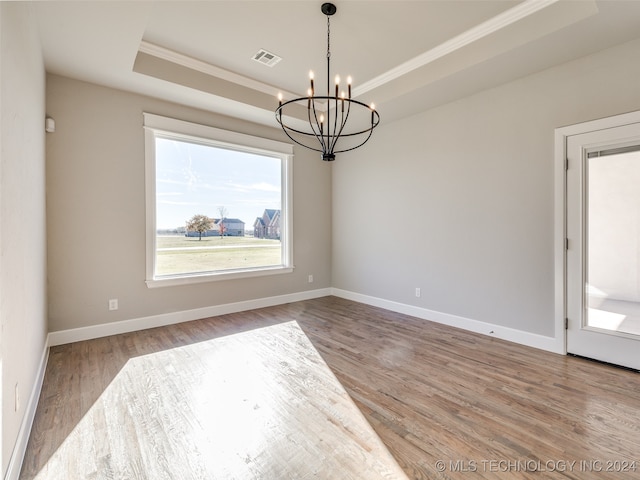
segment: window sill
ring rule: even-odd
[[[207,272],[178,275],[168,275],[146,280],[146,284],[148,288],[153,288],[174,286],[196,284],[217,281],[247,278],[273,275],[291,273],[294,271],[294,267],[277,266],[258,269],[217,272]]]

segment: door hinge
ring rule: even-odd
[[[565,170],[568,170],[569,168],[569,160],[567,156],[565,159]]]
[[[569,239],[567,238],[565,238],[565,249],[568,250],[569,248]]]
[[[568,325],[569,321],[568,318],[565,318],[565,330],[568,330]]]

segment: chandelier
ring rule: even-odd
[[[333,3],[324,3],[321,7],[321,11],[327,18],[327,95],[316,95],[313,72],[310,72],[310,86],[306,97],[297,98],[283,102],[282,94],[278,95],[279,105],[275,112],[276,119],[288,137],[295,143],[304,147],[322,153],[323,161],[334,161],[336,154],[356,149],[366,143],[372,135],[373,129],[380,123],[380,117],[373,104],[368,105],[352,98],[351,91],[351,77],[347,77],[347,93],[340,91],[340,76],[335,76],[335,95],[331,95],[330,80],[330,17],[338,11]],[[308,126],[299,127],[297,123],[285,119],[286,115],[285,110],[297,109],[306,109],[306,119]]]

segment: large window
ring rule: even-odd
[[[144,117],[146,160],[147,230],[147,283],[150,287],[288,272],[292,271],[290,208],[292,145],[145,113]]]

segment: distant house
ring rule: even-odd
[[[225,236],[245,236],[245,224],[242,220],[229,218],[223,219],[224,233]],[[203,233],[202,237],[220,236],[220,219],[213,219],[215,227]],[[196,231],[187,231],[185,236],[190,237],[198,237],[199,233]]]
[[[245,236],[245,223],[239,219],[225,218],[222,220],[224,227],[224,236]],[[217,228],[216,229],[218,236],[220,232],[219,226],[221,219],[214,219],[215,224]]]
[[[281,234],[280,223],[280,210],[272,209],[266,209],[261,217],[257,217],[254,223],[254,237],[259,238],[280,239]]]

